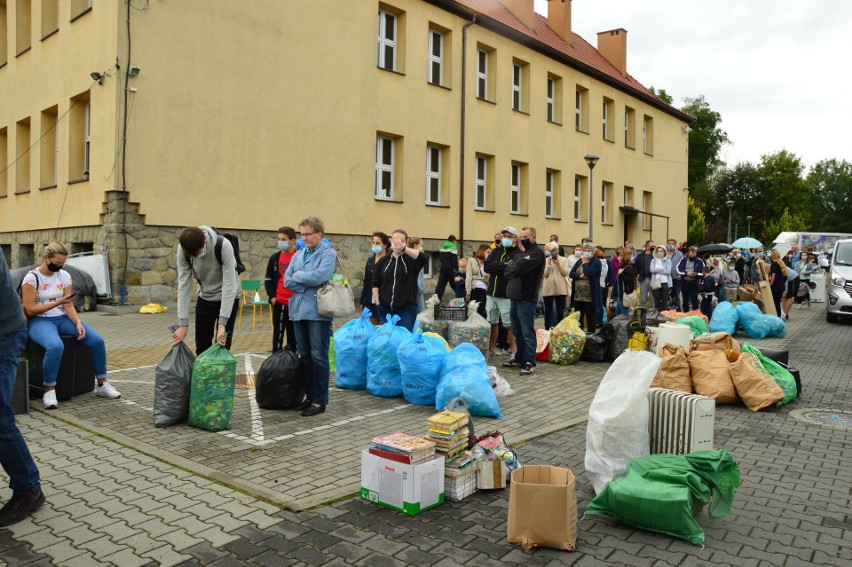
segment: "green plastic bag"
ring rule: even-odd
[[[214,432],[231,429],[235,386],[235,379],[237,359],[227,349],[216,343],[197,357],[193,368],[189,409],[189,425]]]
[[[709,332],[708,324],[704,320],[702,317],[696,316],[686,316],[688,317],[683,317],[674,321],[674,323],[686,325],[690,327],[694,339]]]
[[[651,455],[635,459],[628,463],[626,476],[612,480],[589,505],[585,512],[588,515],[610,515],[631,526],[683,539],[696,545],[704,545],[704,531],[693,516],[700,507],[709,504],[708,513],[711,519],[723,518],[729,514],[735,493],[740,481],[739,467],[726,450],[711,451],[701,451],[685,455],[671,455],[667,454]]]
[[[763,355],[760,350],[747,343],[743,343],[742,347],[742,351],[751,353],[755,355],[761,363],[763,367],[784,392],[784,398],[775,404],[777,406],[785,405],[796,398],[797,390],[795,379],[791,373],[785,368],[776,362]]]

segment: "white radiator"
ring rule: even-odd
[[[713,449],[715,409],[715,399],[661,388],[650,388],[648,397],[650,410],[649,426],[650,436],[650,454],[685,454],[697,451]]]

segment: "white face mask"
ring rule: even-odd
[[[582,251],[581,249],[577,249],[574,251],[574,255],[578,257],[579,257],[582,255]]]

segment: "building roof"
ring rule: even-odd
[[[548,26],[546,17],[535,12],[535,28],[531,30],[520,20],[499,0],[431,0],[436,4],[449,8],[453,5],[463,10],[476,12],[478,24],[526,44],[531,47],[570,66],[593,76],[601,81],[641,99],[647,103],[685,122],[692,123],[696,118],[670,105],[652,93],[630,74],[625,76],[596,49],[579,35],[572,31],[572,43],[567,43],[552,29]]]

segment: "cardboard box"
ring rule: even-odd
[[[429,461],[414,465],[405,464],[375,456],[366,449],[361,452],[361,498],[404,513],[413,516],[444,503],[444,457],[438,456]]]
[[[507,483],[507,470],[503,461],[495,460],[497,461],[479,461],[477,464],[477,487],[484,490],[505,488]]]
[[[574,550],[577,539],[577,526],[578,522],[574,475],[569,469],[543,465],[526,465],[512,472],[508,519],[508,541],[528,550],[536,546],[567,550]]]

